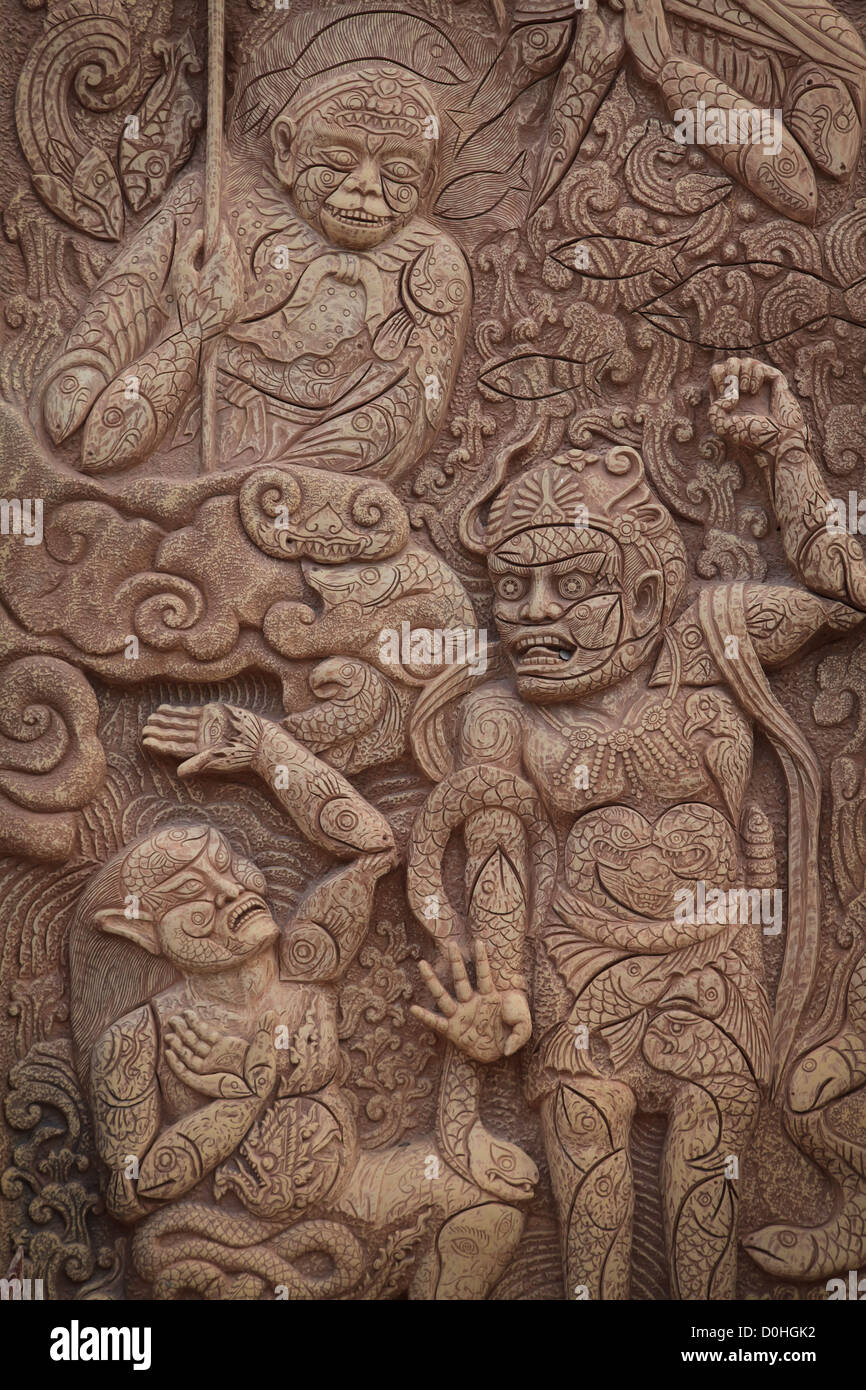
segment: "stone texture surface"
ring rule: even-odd
[[[0,1182],[4,1271],[73,1299],[824,1299],[866,1259],[866,1024],[863,618],[866,564],[858,537],[866,439],[866,186],[860,152],[866,81],[862,7],[828,0],[419,0],[415,6],[247,2],[2,3],[8,60],[0,74],[4,317],[0,347],[0,898]]]

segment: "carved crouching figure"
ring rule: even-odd
[[[416,1298],[484,1297],[510,1260],[524,1224],[519,1205],[534,1191],[535,1167],[515,1146],[495,1140],[478,1122],[477,1099],[454,1066],[443,1075],[439,1122],[449,1138],[423,1137],[404,1147],[365,1153],[360,1146],[337,1033],[338,985],[365,938],[377,881],[395,864],[395,851],[388,823],[339,775],[306,752],[288,734],[238,710],[211,706],[204,711],[204,722],[219,725],[224,761],[252,759],[263,741],[269,757],[292,767],[292,787],[282,794],[309,837],[349,862],[311,890],[282,932],[265,902],[263,874],[208,825],[168,826],[128,846],[96,875],[84,895],[72,939],[73,1025],[82,1064],[88,1066],[99,1153],[108,1168],[107,1207],[121,1221],[139,1223],[133,1242],[134,1263],[160,1298],[184,1293],[207,1298],[312,1298],[376,1296],[401,1284],[400,1270],[385,1254],[390,1238],[417,1247],[401,1281]],[[135,944],[121,962],[100,946],[100,933]],[[168,744],[163,716],[147,735],[149,744]],[[305,1271],[303,1256],[326,1256],[326,1273]],[[119,976],[104,982],[110,960]],[[199,770],[215,750],[196,757]]]
[[[272,165],[265,173],[227,147],[223,170],[223,224],[217,251],[198,272],[194,260],[201,246],[202,186],[199,177],[182,180],[159,213],[121,250],[44,379],[43,418],[55,445],[83,426],[81,469],[100,474],[138,464],[156,450],[193,396],[205,356],[217,353],[221,463],[297,462],[337,472],[364,472],[391,479],[417,462],[445,415],[472,303],[468,265],[455,242],[424,217],[435,177],[439,116],[424,82],[401,66],[373,62],[343,66],[304,81],[271,123]],[[137,381],[136,398],[130,399],[129,379]]]
[[[441,781],[416,821],[410,854],[409,897],[418,915],[439,938],[453,939],[459,927],[442,881],[442,860],[451,832],[462,824],[468,849],[467,888],[471,932],[485,940],[497,987],[513,991],[501,1028],[501,1054],[523,1044],[526,993],[521,952],[531,903],[536,952],[529,1093],[539,1105],[560,1223],[566,1292],[611,1300],[629,1297],[634,1188],[629,1143],[635,1109],[668,1115],[668,1129],[660,1171],[671,1294],[679,1299],[730,1299],[736,1291],[737,1188],[731,1158],[743,1169],[763,1090],[772,1078],[783,1095],[796,1034],[812,989],[821,927],[817,867],[821,777],[814,754],[769,687],[763,670],[782,665],[815,639],[851,629],[866,606],[866,567],[857,541],[827,530],[829,499],[809,450],[801,413],[779,372],[755,361],[734,359],[713,369],[712,426],[765,467],[786,554],[800,584],[709,585],[678,615],[686,574],[686,553],[674,520],[649,489],[637,453],[616,447],[602,457],[576,452],[533,467],[495,496],[484,530],[470,516],[465,532],[488,556],[497,625],[512,676],[469,693],[459,710],[456,770],[448,772],[449,749],[435,737],[444,713],[428,698],[415,734],[416,753]],[[768,888],[776,879],[772,832],[761,807],[748,801],[755,727],[764,731],[781,761],[788,787],[789,835],[786,945],[772,1028],[761,963],[762,921],[730,914],[731,890]],[[452,1002],[435,1022],[438,1032],[462,1041]],[[771,406],[748,416],[736,403],[767,388]],[[565,847],[558,864],[551,819]]]

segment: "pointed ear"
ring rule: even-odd
[[[129,919],[122,908],[106,908],[96,910],[92,915],[92,920],[101,931],[122,937],[145,949],[152,954],[157,955],[161,953],[155,930],[155,924],[153,918],[139,907],[137,916]]]
[[[289,160],[294,142],[296,131],[295,123],[288,116],[280,116],[273,123],[271,129],[271,140],[278,168]]]
[[[664,587],[664,577],[659,570],[649,570],[641,575],[635,589],[633,626],[636,638],[642,638],[658,623],[663,605]]]

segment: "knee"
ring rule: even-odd
[[[620,1147],[625,1143],[636,1106],[634,1094],[628,1086],[618,1081],[585,1077],[579,1077],[561,1083],[552,1099],[552,1111],[559,1136],[584,1145],[596,1144],[608,1149]]]

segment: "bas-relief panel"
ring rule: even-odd
[[[860,7],[826,0],[430,0],[407,6],[87,1],[4,3],[10,61],[4,76],[2,439],[0,742],[4,1224],[8,1278],[42,1280],[47,1297],[86,1299],[828,1299],[866,1257],[866,863],[863,653],[866,209],[861,152],[866,66]]]

